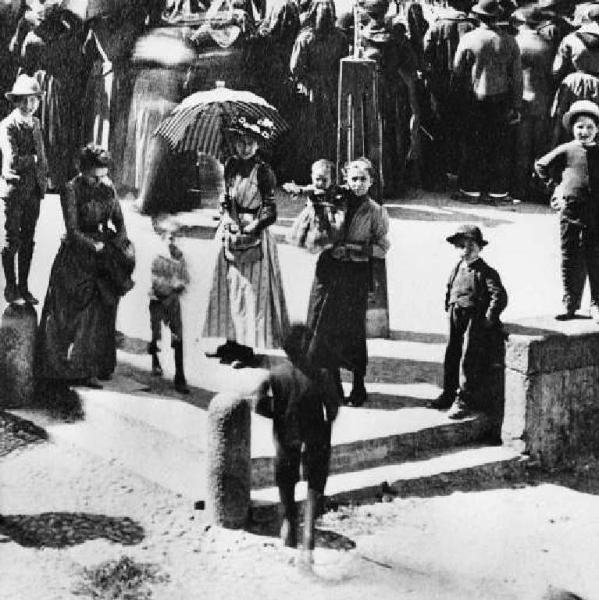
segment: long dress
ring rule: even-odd
[[[311,26],[302,30],[296,40],[291,57],[290,66],[291,72],[298,84],[298,92],[308,101],[300,104],[302,109],[297,122],[302,124],[297,133],[303,143],[297,143],[297,158],[304,163],[302,171],[298,169],[299,177],[308,170],[311,163],[320,158],[334,159],[336,152],[338,77],[340,60],[348,54],[349,47],[346,36],[337,28],[319,35]]]
[[[346,214],[341,237],[334,248],[323,251],[318,259],[310,296],[307,321],[314,334],[310,346],[309,355],[313,364],[321,368],[333,369],[342,367],[361,375],[365,375],[367,363],[366,332],[366,314],[368,303],[368,293],[371,274],[369,261],[366,255],[348,253],[346,257],[336,259],[336,249],[348,243],[365,244],[371,247],[373,256],[383,259],[389,247],[387,235],[389,225],[386,210],[367,196],[362,199],[349,195]]]
[[[274,175],[268,165],[255,157],[247,160],[234,157],[225,164],[225,181],[227,192],[224,208],[226,217],[222,220],[215,237],[219,246],[202,336],[224,338],[251,347],[280,348],[289,326],[289,322],[280,269],[276,242],[267,227],[276,220],[276,208],[272,192],[275,181]],[[226,220],[230,217],[238,224],[258,218],[260,224],[257,231],[260,252],[257,260],[247,261],[232,258],[226,246]]]
[[[84,39],[83,24],[68,11],[64,11],[55,16],[43,17],[41,25],[23,35],[22,43],[14,49],[19,55],[20,70],[37,78],[44,94],[42,98],[38,115],[42,124],[45,147],[52,150],[48,153],[49,177],[52,188],[59,189],[74,175],[74,157],[79,144],[80,110],[84,76],[84,67],[81,47]],[[22,18],[22,26],[25,32],[28,26]]]
[[[126,230],[119,203],[112,185],[89,186],[80,174],[66,185],[61,198],[67,233],[63,240],[53,264],[39,328],[37,374],[40,379],[75,380],[110,374],[116,365],[115,330],[116,313],[119,297],[133,285],[130,277],[132,266],[127,267],[125,273],[115,266],[110,249],[121,246],[126,239]],[[105,250],[96,253],[94,242],[105,242]]]

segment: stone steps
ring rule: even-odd
[[[448,451],[417,460],[396,463],[362,470],[329,475],[325,492],[330,503],[337,504],[357,503],[379,499],[385,494],[389,498],[396,496],[422,496],[446,494],[456,490],[505,484],[505,479],[517,479],[523,476],[527,461],[521,454],[510,448],[477,445]],[[278,490],[275,486],[252,490],[253,510],[259,518],[267,517],[269,512],[275,510],[278,503]],[[302,481],[296,487],[296,499],[300,504],[306,500],[307,484]],[[391,494],[383,491],[383,481],[391,490]]]
[[[195,501],[204,498],[206,458],[205,449],[207,411],[178,398],[153,395],[142,392],[125,393],[117,391],[75,388],[83,409],[84,419],[73,423],[56,422],[48,419],[46,414],[39,411],[17,410],[11,412],[44,427],[53,442],[77,447],[138,474],[147,479]],[[435,394],[434,385],[368,384],[369,391],[384,388],[390,397],[405,398],[407,393],[413,394],[411,406],[400,400],[396,409],[352,408],[342,407],[333,429],[332,441],[331,474],[340,474],[378,467],[425,456],[441,450],[474,443],[483,438],[488,430],[488,421],[482,414],[457,422],[449,420],[444,413],[423,408],[423,403]],[[255,489],[274,486],[274,451],[271,420],[252,414],[252,484]]]

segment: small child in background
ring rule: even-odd
[[[328,247],[332,246],[343,223],[343,189],[334,183],[334,164],[330,161],[323,158],[313,163],[311,170],[312,184],[305,186],[299,186],[294,183],[288,183],[283,185],[284,190],[293,194],[306,194],[308,199],[304,208],[296,218],[287,237],[288,243],[305,248],[311,252],[319,252]]]
[[[162,244],[158,253],[153,260],[151,270],[151,284],[149,308],[151,325],[152,339],[148,347],[148,352],[152,357],[152,375],[161,376],[163,372],[158,356],[162,322],[169,327],[171,334],[171,345],[174,351],[175,365],[174,387],[180,393],[185,394],[189,393],[184,373],[183,358],[183,338],[180,297],[189,283],[189,276],[185,259],[182,252],[176,244],[174,234],[175,228],[172,222],[163,217],[155,220],[153,224],[156,232],[160,235]]]
[[[540,178],[552,191],[551,206],[560,213],[561,269],[562,276],[564,312],[555,316],[559,320],[576,319],[576,312],[580,307],[585,281],[588,274],[591,299],[590,316],[599,324],[599,147],[596,139],[599,128],[599,108],[592,100],[575,101],[563,118],[563,126],[571,132],[574,139],[557,147],[536,161],[535,170]]]
[[[283,346],[289,361],[273,368],[268,377],[258,389],[256,411],[260,415],[273,419],[273,431],[276,451],[275,476],[284,513],[280,536],[286,547],[297,547],[297,507],[295,501],[295,487],[299,479],[299,468],[302,461],[304,475],[308,485],[307,505],[304,513],[303,562],[306,566],[311,565],[314,546],[315,519],[322,500],[328,475],[331,446],[331,426],[337,415],[340,401],[334,382],[327,370],[314,367],[306,355],[312,336],[311,330],[303,324],[293,324]]]
[[[449,319],[449,335],[444,362],[443,392],[438,398],[430,403],[428,407],[441,410],[450,408],[449,418],[460,419],[470,416],[472,412],[482,408],[490,410],[494,407],[484,406],[482,396],[484,380],[489,365],[488,358],[497,330],[501,328],[500,315],[507,305],[507,294],[498,273],[478,255],[486,243],[478,226],[464,225],[446,240],[460,250],[460,259],[452,271],[446,289],[445,306]]]

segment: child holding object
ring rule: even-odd
[[[257,413],[273,420],[273,431],[276,451],[275,476],[284,513],[281,531],[281,537],[286,547],[297,547],[297,507],[295,501],[295,487],[299,479],[300,461],[308,486],[307,500],[304,518],[303,560],[309,565],[312,561],[312,551],[314,547],[314,524],[318,507],[323,495],[328,475],[330,454],[331,426],[337,415],[340,400],[330,374],[324,369],[318,369],[308,360],[307,353],[312,335],[311,330],[303,324],[293,324],[283,344],[288,361],[273,368],[268,377],[259,387],[256,408]]]
[[[294,183],[283,184],[283,188],[289,193],[308,196],[305,207],[296,218],[287,237],[288,243],[305,248],[311,252],[318,252],[332,245],[338,236],[343,223],[343,214],[344,190],[334,184],[334,164],[330,161],[323,158],[313,163],[311,170],[312,183],[307,186],[299,186]]]
[[[152,339],[148,347],[148,352],[152,358],[152,375],[161,376],[163,371],[158,357],[162,323],[169,327],[171,334],[171,345],[174,351],[175,365],[174,385],[177,392],[184,394],[189,393],[184,372],[183,359],[183,338],[180,297],[184,292],[190,281],[185,259],[182,252],[177,245],[174,237],[175,229],[172,223],[166,219],[156,220],[154,225],[161,238],[162,244],[152,263],[152,282],[149,305]]]
[[[564,312],[557,315],[556,320],[567,320],[576,318],[576,312],[580,307],[585,280],[588,274],[591,297],[590,315],[599,324],[599,149],[596,138],[599,127],[599,107],[592,101],[582,100],[573,103],[563,118],[564,127],[571,132],[574,140],[560,145],[536,161],[535,170],[539,176],[552,191],[551,206],[560,212],[561,265]]]

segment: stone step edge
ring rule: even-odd
[[[528,462],[528,457],[508,447],[473,446],[450,453],[444,453],[430,458],[338,474],[329,475],[325,495],[330,505],[365,503],[380,500],[383,495],[382,484],[387,483],[394,492],[386,497],[390,501],[395,497],[405,497],[435,488],[439,495],[449,490],[462,479],[476,474],[476,478],[481,480],[496,479],[516,479],[524,475]],[[258,522],[270,520],[277,517],[279,504],[278,489],[273,487],[253,489],[251,493],[252,518]],[[296,500],[299,510],[303,511],[308,487],[303,480],[296,486]],[[453,459],[465,459],[465,463],[452,468],[447,468],[446,463]],[[480,454],[491,456],[482,461],[471,460]]]
[[[484,438],[490,427],[488,419],[482,413],[465,420],[420,427],[411,431],[371,438],[360,439],[333,445],[331,456],[331,473],[340,473],[372,467],[426,455],[432,450],[458,447],[474,443]],[[109,404],[95,401],[84,393],[78,393],[86,414],[99,414],[116,418],[126,426],[141,429],[146,437],[154,431],[160,438],[170,440],[191,452],[205,453],[206,447],[197,442],[202,438],[178,437],[174,434],[130,413],[116,410]],[[274,462],[275,454],[267,456],[255,456],[251,458],[252,470],[252,487],[266,487],[274,484]]]
[[[450,422],[406,432],[334,445],[331,450],[330,474],[334,475],[386,465],[429,455],[433,451],[455,449],[479,442],[489,434],[492,428],[492,423],[485,415],[481,414],[466,420]],[[252,458],[252,488],[264,488],[274,485],[274,456]]]

